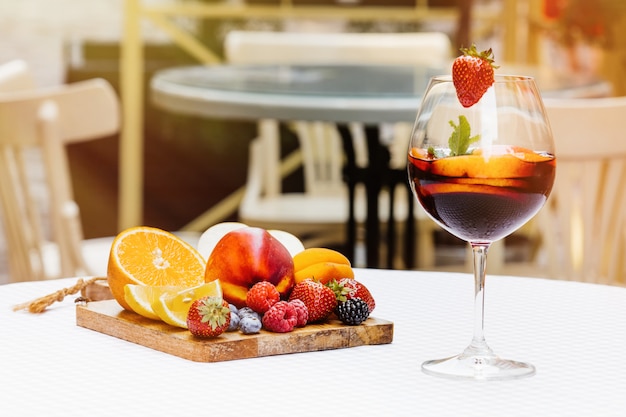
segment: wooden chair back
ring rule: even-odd
[[[23,90],[0,94],[0,192],[4,225],[7,230],[10,268],[12,279],[16,281],[45,279],[50,277],[44,261],[49,241],[53,242],[59,250],[59,276],[72,276],[89,273],[80,249],[83,238],[79,209],[74,201],[65,145],[103,137],[116,133],[120,125],[118,100],[110,84],[101,78],[71,84],[45,88]],[[34,189],[28,177],[27,154],[34,149],[40,150],[45,173],[45,182],[49,202],[50,234],[49,239],[42,226],[42,215],[35,196],[42,193]]]
[[[551,274],[555,278],[601,283],[626,285],[626,188],[626,134],[621,124],[626,116],[626,96],[589,99],[544,99],[556,143],[557,171],[554,188],[547,204],[538,216],[538,226],[543,244],[547,251]]]

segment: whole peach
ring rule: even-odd
[[[259,281],[268,281],[275,285],[282,298],[286,299],[295,284],[293,259],[290,253],[281,242],[264,229],[253,227],[244,227],[226,233],[218,242],[208,258],[205,273],[205,281],[207,282],[219,279],[225,300],[240,308],[246,305],[246,295],[249,288]]]

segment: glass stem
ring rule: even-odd
[[[493,353],[487,344],[484,335],[484,305],[486,268],[487,254],[490,244],[488,243],[472,243],[474,277],[475,283],[474,316],[474,321],[473,338],[470,346],[466,349],[466,353],[473,356],[480,355],[492,356]]]

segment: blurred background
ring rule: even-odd
[[[391,8],[422,7],[430,12],[423,18],[412,20],[348,20],[334,17],[297,20],[251,17],[203,20],[176,18],[177,22],[220,55],[225,34],[234,29],[280,31],[404,32],[441,31],[451,38],[455,56],[459,47],[473,42],[483,49],[492,47],[499,62],[546,65],[563,71],[594,72],[612,81],[615,95],[625,94],[624,71],[626,67],[626,31],[619,30],[626,22],[626,2],[621,0],[290,0],[290,6],[317,5],[341,8],[380,7]],[[245,183],[249,142],[255,136],[256,126],[253,122],[210,120],[166,113],[154,107],[145,96],[145,178],[143,224],[176,231]],[[120,47],[124,33],[124,0],[0,0],[0,63],[18,58],[27,61],[34,71],[39,87],[98,77],[108,79],[119,92],[120,64]],[[70,161],[76,196],[81,211],[85,238],[110,236],[118,233],[118,165],[119,137],[115,136],[103,140],[71,146]],[[145,54],[145,83],[159,69],[198,62],[173,43],[168,35],[145,19],[141,23]],[[202,3],[238,5],[279,5],[280,0],[204,0]],[[142,0],[142,4],[153,6],[192,3],[185,0]],[[297,173],[286,180],[286,187],[299,188],[301,184]],[[459,251],[453,251],[451,262],[462,261],[465,249],[462,245]],[[439,242],[455,248],[454,240],[442,234]],[[234,213],[226,220],[237,220]]]

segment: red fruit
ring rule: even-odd
[[[280,294],[274,285],[268,281],[262,281],[253,285],[247,292],[246,301],[247,306],[259,314],[263,314],[269,310],[272,306],[280,300]]]
[[[205,281],[208,282],[219,279],[221,284],[224,299],[239,308],[245,307],[247,291],[258,281],[268,281],[275,285],[282,297],[286,298],[295,284],[293,257],[286,247],[266,230],[258,227],[243,227],[227,233],[218,241],[208,258],[205,271]]]
[[[460,103],[465,107],[469,107],[478,102],[487,90],[494,82],[494,68],[499,68],[494,63],[493,54],[491,49],[482,52],[478,52],[474,44],[469,48],[461,48],[463,55],[456,58],[452,67],[452,78]]]
[[[265,329],[269,331],[281,333],[289,332],[293,330],[298,320],[295,307],[291,304],[285,301],[279,301],[272,306],[263,316],[262,320],[262,324]]]
[[[325,285],[311,279],[307,279],[295,285],[288,301],[299,299],[306,305],[308,312],[308,322],[316,322],[326,319],[334,310],[337,305],[337,300],[333,291]]]
[[[296,327],[303,327],[307,324],[308,320],[308,310],[306,306],[302,300],[298,299],[294,299],[288,302],[295,307],[297,316],[297,320]]]
[[[230,309],[228,303],[220,297],[203,297],[193,302],[187,316],[187,325],[189,330],[194,336],[206,338],[217,336],[226,331],[230,323]]]
[[[359,298],[366,302],[368,306],[370,314],[375,309],[375,300],[366,286],[354,279],[344,278],[338,281],[333,281],[327,285],[332,289],[336,296],[339,303],[355,298]]]

